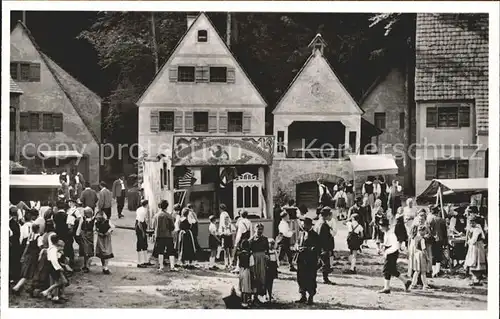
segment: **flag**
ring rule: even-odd
[[[192,171],[188,168],[186,168],[184,175],[180,176],[177,181],[177,188],[180,189],[187,188],[191,186],[195,183],[196,179],[196,178],[193,177],[194,175]]]

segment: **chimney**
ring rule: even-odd
[[[25,26],[26,24],[26,11],[22,11],[22,22]]]
[[[187,29],[189,29],[193,23],[197,16],[197,14],[192,13],[188,13],[187,16]]]

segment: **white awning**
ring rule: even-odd
[[[15,188],[58,188],[60,185],[59,178],[58,174],[45,175],[41,174],[26,174],[22,175],[10,175],[10,187]]]
[[[72,150],[66,150],[62,151],[40,151],[40,153],[45,159],[52,158],[57,158],[61,159],[68,158],[80,158],[83,156],[78,151]]]
[[[381,155],[377,154],[371,155],[350,155],[349,157],[352,164],[354,173],[365,173],[387,175],[398,174],[398,167],[394,159],[393,155],[389,154],[385,154]]]

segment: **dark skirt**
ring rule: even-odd
[[[100,234],[97,238],[96,253],[96,257],[100,258],[101,259],[109,259],[114,258],[113,250],[112,249],[111,236],[110,234],[102,236]]]
[[[23,261],[21,264],[21,273],[20,277],[27,279],[32,279],[36,271],[40,251],[37,245],[37,241],[33,239],[28,245],[27,249],[23,255]]]
[[[80,257],[93,257],[94,255],[94,235],[93,231],[82,231],[80,240],[79,253]]]
[[[195,242],[191,231],[189,230],[181,230],[179,233],[179,241],[178,245],[179,249],[178,252],[179,258],[182,262],[195,260],[196,255],[196,251]]]
[[[253,255],[255,263],[253,270],[254,286],[255,290],[258,295],[265,295],[266,291],[266,256],[265,252],[254,252]]]
[[[266,274],[266,283],[275,279],[278,278],[278,266],[277,261],[268,261],[267,265]]]
[[[231,249],[234,248],[233,236],[231,235],[223,235],[222,240],[222,242],[223,248],[227,249],[227,248]]]
[[[19,242],[17,239],[17,242],[13,244],[9,247],[9,279],[17,281],[19,278],[20,271],[21,265],[20,266],[21,251],[21,245],[20,247]]]
[[[380,243],[384,241],[384,234],[383,232],[378,225],[374,225],[373,228],[373,234],[372,239],[373,239]]]
[[[148,248],[147,234],[145,232],[147,228],[147,223],[143,222],[140,223],[144,232],[139,228],[139,223],[140,222],[136,221],[135,230],[137,239],[136,244],[136,251],[138,252],[142,251],[146,251]]]
[[[386,258],[383,267],[383,273],[384,279],[388,280],[392,277],[399,277],[400,273],[397,268],[397,260],[399,256],[399,252],[398,251],[386,256]]]
[[[52,267],[50,263],[47,258],[47,249],[42,249],[35,273],[33,277],[33,288],[36,289],[43,290],[47,289],[50,285],[50,274]]]
[[[219,241],[215,235],[209,234],[209,241],[208,239],[209,245],[209,249],[212,250],[217,250],[218,247],[220,242]]]

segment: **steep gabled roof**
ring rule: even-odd
[[[56,63],[45,54],[41,50],[30,31],[25,24],[18,20],[18,24],[22,27],[28,36],[33,45],[36,49],[57,83],[68,99],[96,142],[100,142],[101,131],[100,108],[101,98],[77,80],[64,70]],[[94,109],[98,103],[99,110]]]
[[[280,105],[289,92],[291,92],[296,82],[300,77],[303,72],[315,57],[315,50],[313,49],[312,53],[305,62],[295,76],[286,89],[282,95],[278,100],[274,109],[271,113],[276,114],[277,110],[279,109]],[[349,91],[343,82],[324,55],[320,53],[319,57],[325,61],[329,69],[333,74],[336,79],[338,80],[340,85],[344,91],[349,97],[362,115],[364,112],[360,107],[358,102],[354,99],[352,94]],[[313,44],[314,42],[321,41],[326,47],[326,44],[319,33],[313,39],[309,45]]]
[[[24,94],[23,93],[23,92],[19,86],[17,84],[12,78],[10,75],[10,93]]]
[[[440,100],[475,100],[476,112],[476,126],[478,134],[486,133],[488,129],[488,57],[489,53],[488,24],[488,14],[450,14],[418,13],[417,17],[416,30],[416,52],[415,99],[419,101]]]
[[[172,60],[175,56],[180,46],[193,27],[201,16],[205,17],[209,23],[211,28],[213,29],[221,41],[222,44],[232,57],[235,63],[252,86],[261,100],[264,105],[268,106],[267,102],[257,86],[255,84],[245,70],[241,65],[237,59],[236,56],[221,36],[211,20],[204,12],[200,12],[192,22],[178,42],[172,51],[170,55],[163,65],[159,69],[151,81],[146,87],[136,103],[136,105],[139,105],[150,89],[153,85],[167,69],[170,64]],[[188,13],[188,15],[193,15],[192,13]]]

